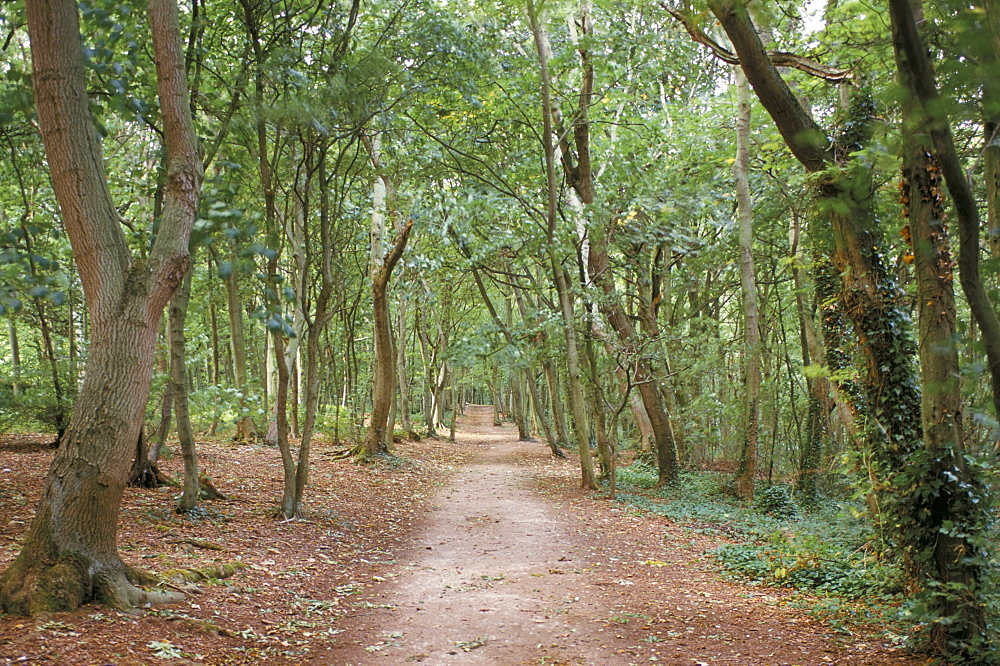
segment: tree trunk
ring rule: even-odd
[[[397,316],[396,336],[398,341],[396,346],[397,350],[396,365],[398,392],[398,410],[402,427],[406,434],[407,438],[414,441],[419,439],[411,421],[411,393],[407,368],[406,340],[407,310],[408,299],[403,298],[400,303]]]
[[[102,167],[102,151],[91,119],[76,1],[26,2],[37,113],[54,186],[87,301],[92,339],[85,376],[74,411],[46,479],[45,488],[20,554],[0,578],[0,604],[7,613],[24,614],[69,610],[93,599],[124,608],[177,596],[143,591],[134,586],[141,576],[119,558],[116,543],[120,503],[148,398],[160,314],[188,267],[188,238],[196,215],[202,170],[189,105],[176,5],[172,0],[149,0],[148,9],[167,157],[167,182],[164,211],[148,258],[136,260],[129,252]]]
[[[542,24],[541,9],[529,0],[528,13],[539,62],[542,93],[543,134],[542,139],[544,151],[548,200],[546,209],[547,229],[547,253],[558,297],[566,346],[566,356],[570,401],[581,465],[581,487],[590,490],[599,489],[594,474],[587,427],[586,414],[581,385],[581,375],[574,309],[567,279],[556,251],[556,225],[558,217],[558,186],[555,170],[555,146],[553,140],[551,86],[549,63],[551,52],[547,33]]]
[[[232,350],[233,370],[236,388],[241,392],[238,407],[240,414],[237,419],[233,440],[241,442],[251,442],[256,436],[255,427],[247,411],[247,403],[246,398],[249,391],[247,372],[247,362],[246,343],[242,301],[239,294],[238,271],[234,269],[237,257],[234,241],[230,241],[230,259],[232,266],[229,273],[224,280],[226,287],[227,304],[230,326],[230,342]]]
[[[915,514],[928,517],[914,534],[907,552],[921,578],[930,570],[932,579],[948,587],[927,589],[937,615],[948,620],[931,624],[931,642],[937,653],[971,657],[987,646],[986,613],[979,594],[984,575],[983,567],[968,555],[977,551],[984,532],[982,511],[975,496],[983,490],[967,466],[964,440],[953,274],[954,267],[944,209],[942,173],[931,134],[933,119],[923,107],[917,86],[935,83],[917,78],[933,76],[917,31],[913,8],[920,12],[920,3],[894,1],[890,2],[894,50],[900,81],[911,96],[903,100],[903,190],[917,286],[919,314],[919,350],[922,388],[921,417],[923,444],[928,455],[926,479],[919,479],[935,491],[915,494],[903,503]],[[944,160],[955,159],[953,147],[938,144],[938,150],[951,148]],[[977,216],[973,252],[979,253]],[[949,184],[957,201],[962,195],[951,180]]]
[[[395,388],[395,378],[392,360],[393,348],[390,329],[390,317],[387,291],[392,272],[404,252],[412,227],[412,220],[399,233],[378,269],[373,271],[372,281],[375,354],[373,376],[374,385],[372,413],[364,444],[364,455],[374,456],[384,452],[382,446],[386,430],[393,427],[387,421]]]
[[[744,316],[744,373],[745,379],[743,444],[738,468],[734,481],[734,492],[741,501],[749,502],[753,500],[759,444],[759,408],[761,381],[759,319],[753,253],[752,204],[749,185],[750,103],[749,84],[738,66],[735,70],[738,103],[736,129],[736,156],[733,169],[736,188],[737,214],[739,225],[740,270]]]
[[[984,134],[983,167],[986,192],[987,216],[987,237],[992,259],[1000,258],[1000,139],[1000,83],[997,79],[996,73],[1000,60],[1000,0],[986,0],[982,3],[991,40],[992,50],[992,58],[987,61],[983,81],[983,98]]]
[[[15,320],[12,315],[8,319],[8,338],[11,351],[11,373],[13,378],[12,383],[12,393],[14,398],[17,399],[21,396],[20,370],[21,364],[19,344]]]
[[[599,307],[625,348],[634,354],[636,369],[635,379],[644,408],[649,419],[655,444],[660,484],[675,484],[679,478],[676,443],[649,360],[638,348],[639,343],[633,326],[619,304],[609,265],[608,252],[608,229],[606,224],[595,224],[591,231],[588,259],[588,270],[592,281],[604,294]]]
[[[190,419],[188,399],[188,380],[186,364],[186,344],[185,331],[187,311],[189,303],[193,271],[189,271],[173,296],[168,309],[169,315],[170,359],[172,391],[175,408],[178,438],[184,465],[183,494],[178,501],[178,512],[187,512],[196,507],[200,498],[200,479],[195,441]]]
[[[555,427],[555,432],[559,446],[568,448],[570,440],[566,423],[564,402],[563,403],[557,370],[551,360],[547,359],[541,362],[549,392],[552,421]]]

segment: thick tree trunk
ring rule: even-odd
[[[197,209],[202,170],[189,108],[176,5],[172,0],[149,0],[148,9],[168,159],[166,203],[149,257],[136,261],[129,253],[102,168],[101,150],[90,113],[76,1],[26,2],[33,67],[36,107],[55,189],[90,312],[92,338],[85,377],[75,409],[47,477],[43,494],[20,554],[0,578],[0,604],[7,613],[27,614],[72,609],[92,599],[122,608],[165,597],[135,588],[140,577],[119,558],[116,543],[120,502],[143,418],[151,381],[159,317],[188,266],[188,239]]]

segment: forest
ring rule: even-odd
[[[50,451],[34,470],[40,485],[28,520],[0,562],[0,608],[12,618],[70,611],[92,602],[123,610],[174,602],[183,595],[120,553],[119,522],[132,493],[177,486],[171,510],[194,521],[208,499],[230,491],[211,461],[240,446],[262,458],[247,466],[272,476],[270,518],[284,526],[336,507],[309,475],[332,457],[388,474],[412,450],[456,440],[456,430],[511,424],[555,465],[571,465],[578,490],[641,514],[711,525],[737,540],[714,551],[713,561],[741,581],[803,590],[882,613],[907,649],[943,663],[1000,664],[996,490],[1000,421],[1000,2],[830,0],[788,1],[418,0],[146,0],[10,0],[0,3],[0,290],[0,433],[4,442],[42,432]],[[9,466],[17,448],[0,445],[0,465]]]

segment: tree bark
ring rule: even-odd
[[[396,237],[390,250],[386,255],[379,268],[372,274],[373,313],[375,346],[373,402],[372,413],[364,444],[364,455],[373,456],[384,452],[383,447],[385,430],[393,427],[387,421],[395,388],[395,380],[392,355],[393,349],[390,327],[390,317],[387,291],[392,272],[404,252],[412,227],[411,220]]]
[[[750,104],[749,85],[741,70],[737,67],[735,73],[737,91],[736,154],[733,170],[736,189],[737,212],[739,232],[740,270],[744,320],[744,419],[743,442],[738,469],[734,479],[735,494],[741,501],[753,501],[759,443],[759,407],[761,383],[760,338],[756,280],[753,255],[752,203],[749,184]]]
[[[186,342],[185,329],[193,272],[189,270],[181,285],[173,295],[168,310],[169,315],[170,359],[172,390],[176,419],[178,438],[184,465],[183,491],[178,503],[178,512],[186,512],[196,508],[200,498],[200,479],[195,441],[190,419],[188,396],[188,377],[186,365]]]
[[[986,611],[978,596],[985,572],[969,555],[978,549],[975,523],[982,523],[981,510],[970,495],[980,490],[966,463],[957,339],[956,305],[953,290],[953,261],[944,209],[942,173],[934,148],[950,150],[944,161],[957,160],[952,146],[933,141],[934,119],[923,108],[919,87],[935,84],[917,77],[933,77],[917,30],[913,9],[921,10],[919,3],[890,1],[893,42],[900,82],[911,95],[903,100],[903,191],[918,294],[922,395],[921,416],[924,449],[930,454],[930,473],[936,481],[934,490],[911,500],[908,508],[929,518],[908,545],[907,555],[921,577],[929,568],[932,579],[948,586],[948,590],[929,589],[937,615],[948,621],[931,623],[931,644],[937,653],[974,655],[989,639],[986,632]],[[975,247],[962,249],[978,255],[978,212],[975,223]],[[964,193],[954,194],[957,206]]]
[[[74,411],[46,479],[45,488],[20,554],[0,578],[0,604],[7,613],[26,614],[73,609],[92,599],[124,608],[177,596],[143,591],[133,585],[141,577],[120,559],[116,544],[119,507],[149,394],[159,316],[188,267],[188,241],[197,210],[202,171],[188,99],[176,4],[171,0],[149,0],[148,11],[167,158],[167,182],[163,215],[148,258],[137,260],[129,252],[102,166],[102,151],[91,119],[76,1],[68,0],[26,2],[37,112],[53,183],[88,305],[92,339],[85,376]]]
[[[548,36],[542,24],[543,18],[533,0],[528,1],[528,14],[538,56],[542,90],[543,142],[547,189],[547,253],[559,302],[566,345],[566,356],[570,401],[580,459],[582,488],[592,490],[598,489],[594,472],[587,428],[586,413],[581,385],[581,373],[573,303],[567,279],[556,251],[556,227],[558,216],[558,185],[555,171],[556,165],[555,146],[553,140],[551,86],[549,70],[550,50]]]

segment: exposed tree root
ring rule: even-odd
[[[9,614],[32,616],[42,613],[74,610],[85,603],[95,601],[126,612],[133,612],[148,605],[174,603],[184,599],[183,593],[160,589],[145,589],[140,585],[156,585],[158,580],[146,573],[119,562],[110,566],[100,566],[94,562],[87,562],[80,558],[65,557],[53,563],[17,560],[9,568],[0,582],[0,606]]]
[[[170,540],[166,543],[177,544],[188,544],[198,548],[221,551],[225,551],[224,547],[216,543],[200,539],[190,538],[184,538],[182,539],[176,539]]]
[[[229,500],[228,496],[217,488],[211,478],[206,474],[202,473],[199,477],[200,493],[201,498],[207,500],[213,500],[217,499],[222,500]]]
[[[185,569],[181,568],[166,570],[159,575],[161,579],[175,583],[194,583],[207,580],[228,578],[246,567],[244,563],[237,561],[220,563],[196,569]]]

